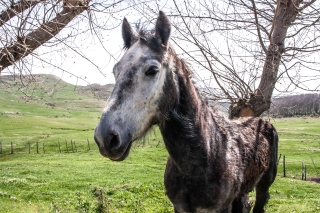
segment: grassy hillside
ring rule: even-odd
[[[172,212],[172,206],[165,194],[163,183],[163,175],[168,155],[158,130],[151,131],[142,142],[135,142],[128,159],[122,162],[113,162],[101,156],[93,140],[93,130],[98,121],[105,101],[94,98],[94,94],[87,87],[75,87],[64,82],[57,84],[57,79],[52,76],[37,76],[41,80],[26,87],[21,86],[23,93],[17,89],[13,82],[0,83],[2,88],[7,85],[6,89],[0,89],[0,140],[3,154],[0,154],[0,212],[130,212]],[[292,118],[272,120],[280,135],[279,154],[286,156],[286,170],[287,176],[283,178],[283,169],[282,158],[280,159],[277,179],[270,190],[271,198],[267,207],[267,212],[291,213],[296,212],[320,212],[320,184],[312,181],[301,181],[301,164],[303,160],[307,167],[307,178],[320,177],[320,118]],[[71,140],[76,143],[78,152],[72,153],[71,148]],[[37,141],[40,147],[38,155],[35,148]],[[14,154],[10,154],[12,141],[14,149]],[[89,140],[91,150],[88,152],[87,139]],[[28,146],[30,142],[31,154],[28,154]],[[58,143],[61,143],[61,154],[58,148]],[[45,144],[45,154],[41,147]],[[105,91],[101,88],[95,91]]]
[[[0,85],[0,142],[2,142],[2,150],[7,153],[10,148],[8,144],[12,142],[16,152],[24,152],[28,143],[34,146],[37,142],[42,145],[45,142],[47,151],[50,151],[53,147],[57,148],[58,141],[61,142],[70,141],[87,142],[87,139],[92,142],[93,129],[99,120],[105,101],[96,97],[97,92],[101,93],[110,94],[113,85],[107,85],[96,90],[90,87],[75,86],[59,80],[54,75],[36,75],[32,82],[22,84],[20,79],[5,78],[1,78]]]

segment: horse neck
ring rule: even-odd
[[[212,116],[210,112],[211,112],[207,104],[201,97],[189,76],[188,69],[183,62],[178,61],[176,65],[176,77],[175,86],[178,87],[177,91],[179,91],[176,98],[176,105],[170,109],[166,120],[159,125],[166,147],[172,160],[179,169],[187,172],[191,169],[192,170],[201,163],[202,165],[207,163],[207,159],[209,156],[206,145],[206,134],[211,131],[208,130],[207,118]]]

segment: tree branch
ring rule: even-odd
[[[260,32],[260,28],[258,23],[260,22],[258,20],[256,8],[254,0],[251,0],[251,1],[253,8],[252,7],[253,11],[253,12],[255,20],[255,24],[257,29],[258,37],[260,44],[262,48],[265,53],[266,54],[267,54],[267,50],[262,40],[261,34]]]
[[[0,27],[5,23],[18,14],[26,10],[27,9],[32,7],[36,5],[41,2],[46,1],[44,0],[28,0],[30,1],[24,0],[22,0],[10,6],[8,4],[8,8],[0,13]]]
[[[214,78],[217,83],[219,87],[224,93],[228,98],[230,100],[232,100],[232,98],[228,92],[223,88],[218,79],[211,65],[211,63],[200,44],[199,44],[197,40],[193,35],[193,34],[190,30],[187,23],[186,23],[184,18],[182,18],[183,22],[192,38],[202,54],[205,58],[212,73]],[[174,1],[175,6],[181,16],[181,12],[178,7],[175,0]]]
[[[8,47],[0,48],[0,73],[5,68],[11,65],[22,58],[27,56],[40,46],[55,36],[70,22],[78,15],[89,8],[88,5],[88,1],[84,6],[83,1],[79,0],[78,1],[69,1],[65,0],[63,10],[59,13],[57,15],[54,19],[43,24],[37,29],[33,31],[27,35],[22,37],[18,37],[16,42],[12,45]],[[79,2],[76,5],[75,2]]]

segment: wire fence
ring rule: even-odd
[[[85,152],[93,150],[97,151],[98,147],[94,140],[86,139],[82,141],[68,140],[63,140],[52,141],[40,142],[6,142],[0,141],[0,155],[19,154],[45,154],[64,153],[68,153]],[[150,147],[154,147],[158,148],[159,147],[164,148],[164,144],[159,140],[152,138],[145,138],[134,143],[136,144],[132,146],[136,148],[147,146]]]
[[[283,177],[288,177],[296,179],[307,180],[312,180],[316,178],[316,179],[320,177],[320,166],[316,164],[316,163],[313,158],[305,159],[301,161],[299,160],[295,160],[290,158],[285,155],[280,154],[279,156],[278,163],[278,175],[280,175]]]
[[[83,141],[67,140],[59,140],[55,142],[47,142],[43,143],[39,142],[30,142],[24,143],[4,142],[6,143],[0,141],[0,155],[21,154],[45,154],[64,153],[68,153],[87,152],[93,150],[98,150],[96,143],[92,140],[87,139]],[[292,159],[283,154],[280,154],[278,160],[278,176],[286,177],[304,180],[311,180],[317,177],[320,181],[320,167],[313,158],[307,159],[301,161]],[[160,142],[154,141],[152,142],[155,143],[155,147],[159,146]]]
[[[11,142],[0,142],[0,155],[17,154],[37,154],[64,153],[71,153],[88,151],[93,150],[98,150],[98,148],[94,141],[90,141],[89,139],[86,139],[86,141],[82,141],[66,140],[61,141],[59,140],[55,142],[42,142],[44,143],[38,142],[17,143]]]

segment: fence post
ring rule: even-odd
[[[60,141],[58,139],[58,143],[59,151],[61,153]]]
[[[303,160],[302,162],[302,180],[304,180],[305,176],[305,166]]]
[[[28,142],[28,154],[30,154],[30,142]]]
[[[90,151],[90,144],[88,139],[87,138],[88,146],[88,151]]]
[[[13,154],[14,153],[13,148],[13,142],[11,142],[11,154]]]
[[[304,175],[305,179],[303,180],[307,180],[306,176],[307,178],[307,167],[306,164],[304,169],[305,169],[304,173],[305,171],[305,177]]]
[[[285,159],[285,155],[283,155],[283,176],[286,177],[286,169],[285,166],[286,168]]]
[[[2,142],[0,142],[0,154],[2,154]]]
[[[75,152],[77,152],[77,148],[76,143],[77,142],[73,141],[75,149]]]
[[[281,154],[282,156],[281,152],[280,154],[276,164],[278,167],[279,162],[281,158]]]
[[[45,153],[45,147],[43,142],[43,153]]]
[[[74,148],[72,140],[71,141],[72,151],[74,154]]]
[[[68,153],[68,149],[67,140],[65,140],[66,144],[66,149]]]
[[[38,150],[39,146],[38,148],[38,142],[36,142],[36,150],[38,155],[39,153],[39,148]]]

